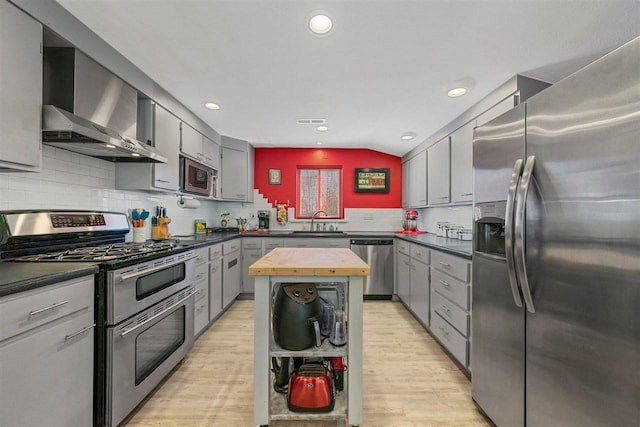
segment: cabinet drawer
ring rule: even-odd
[[[194,334],[197,334],[205,328],[209,321],[209,298],[202,298],[195,302],[194,315]]]
[[[430,250],[423,246],[412,243],[410,245],[410,256],[415,259],[426,264],[430,264]]]
[[[470,308],[470,286],[458,280],[443,273],[432,266],[431,269],[431,286],[433,290],[438,292],[445,297],[459,306],[463,309],[468,311]]]
[[[434,290],[431,295],[431,304],[432,310],[436,312],[453,326],[463,335],[468,338],[469,334],[469,314],[465,311],[445,298]]]
[[[0,299],[0,341],[42,325],[80,310],[93,311],[94,295],[94,276],[88,276],[32,290],[11,295]]]
[[[261,249],[262,247],[262,239],[250,238],[243,238],[242,241],[242,248],[245,249]]]
[[[241,241],[239,240],[232,240],[234,241],[226,242],[222,243],[222,255],[226,255],[239,250],[241,246]]]
[[[431,259],[432,259],[432,265],[439,270],[459,279],[460,280],[467,283],[470,281],[470,272],[471,266],[469,261],[464,259],[439,252],[433,251]]]
[[[408,242],[403,240],[397,239],[399,240],[396,240],[397,249],[398,251],[407,255],[410,255],[410,249],[411,243]]]
[[[264,239],[264,246],[265,252],[266,252],[275,248],[284,247],[284,240],[282,239],[278,239],[266,238],[268,239]]]
[[[200,265],[205,263],[208,262],[209,258],[209,249],[207,248],[200,248],[195,250],[196,257],[195,259],[195,263],[196,265]]]
[[[441,318],[438,313],[435,312],[431,320],[431,331],[447,349],[462,365],[467,366],[468,344],[467,339],[463,336],[454,328]]]
[[[196,282],[208,279],[208,274],[209,268],[208,264],[199,264],[201,265],[196,265],[195,269],[195,273],[194,280]]]
[[[209,250],[210,250],[209,255],[209,259],[212,260],[219,259],[222,255],[222,244],[215,244],[217,245],[212,245]]]
[[[202,281],[201,282],[197,282],[195,285],[195,292],[194,299],[196,303],[205,297],[208,297],[209,289],[208,282]]]

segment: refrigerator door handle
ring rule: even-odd
[[[509,281],[514,301],[517,307],[522,307],[523,304],[515,272],[513,233],[514,206],[519,182],[523,167],[523,159],[517,159],[514,165],[509,185],[509,189],[506,203],[505,216],[505,253],[508,271]]]
[[[519,279],[527,310],[531,313],[535,313],[535,308],[530,287],[526,272],[524,239],[525,241],[525,209],[528,192],[533,174],[533,170],[535,163],[535,156],[529,156],[526,161],[516,198],[515,231],[515,261]]]

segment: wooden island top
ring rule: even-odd
[[[249,267],[249,274],[253,276],[370,276],[370,267],[352,251],[347,248],[276,248]]]

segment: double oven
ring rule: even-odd
[[[28,262],[96,262],[100,269],[95,280],[95,311],[96,319],[94,365],[94,426],[118,426],[136,407],[180,362],[193,346],[194,338],[195,252],[175,241],[125,243],[124,238],[129,229],[125,214],[105,212],[8,211],[0,213],[0,228],[5,236],[0,239],[0,255],[5,259]]]

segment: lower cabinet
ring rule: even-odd
[[[222,261],[222,307],[225,308],[234,301],[239,294],[241,289],[241,262],[240,239],[222,243],[222,252],[223,256]]]
[[[470,337],[471,285],[471,262],[466,259],[437,251],[432,251],[431,274],[431,283],[432,287],[431,294],[431,331],[438,339],[463,366],[469,368],[471,359],[469,341]]]
[[[210,246],[209,280],[209,320],[212,321],[218,317],[221,313],[223,308],[222,303],[222,244],[217,244]]]
[[[208,325],[209,321],[209,247],[205,248],[200,248],[196,250],[196,268],[194,281],[195,289],[194,335],[197,335]]]
[[[429,326],[430,302],[430,278],[429,265],[416,260],[412,258],[411,260],[410,287],[410,301],[409,306],[414,313],[425,325]]]
[[[410,279],[411,265],[410,257],[403,253],[397,252],[397,294],[401,301],[410,307],[411,285]]]
[[[0,298],[0,424],[5,427],[42,426],[59,427],[92,425],[93,419],[94,277],[89,276]]]
[[[428,326],[430,314],[430,273],[429,269],[430,255],[430,250],[423,246],[398,240],[397,249],[397,292],[398,296],[403,302],[424,325]]]

